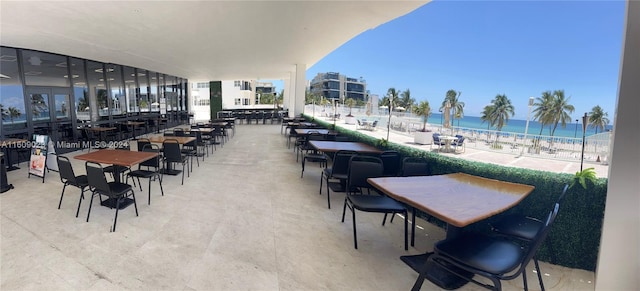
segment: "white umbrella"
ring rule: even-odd
[[[407,109],[403,108],[405,107],[399,106],[395,108],[397,111],[404,111]]]
[[[382,105],[384,106],[379,106],[380,109],[388,109],[388,106]]]

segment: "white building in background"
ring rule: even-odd
[[[254,80],[235,80],[231,81],[222,81],[221,87],[222,89],[222,109],[260,108],[269,109],[273,108],[273,104],[267,104],[261,105],[258,92],[271,94],[276,93],[276,89],[272,82],[261,82]],[[193,82],[191,86],[191,91],[190,96],[192,101],[190,105],[189,112],[194,114],[195,121],[205,121],[211,119],[210,114],[210,82]]]

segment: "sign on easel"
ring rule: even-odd
[[[31,155],[29,165],[29,176],[34,175],[42,178],[44,184],[46,164],[48,144],[49,139],[47,135],[41,135],[33,134],[33,143],[31,151]]]

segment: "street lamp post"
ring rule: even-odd
[[[579,120],[577,119],[575,120],[576,124],[574,134],[574,138],[577,138],[577,134],[578,124]]]
[[[439,110],[441,117],[441,132],[443,129],[442,130],[443,125],[443,111],[441,107]]]
[[[586,129],[588,122],[588,116],[586,112],[582,118],[582,126],[583,130],[582,145],[581,157],[580,164],[580,171],[584,170],[583,169],[584,153],[585,147]]]
[[[534,104],[534,97],[530,97],[529,99],[528,106],[528,111],[524,134],[520,156],[522,156],[523,155],[527,137],[529,122],[530,122],[530,118],[531,110]]]

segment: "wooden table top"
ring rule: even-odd
[[[363,143],[357,142],[347,142],[325,141],[309,141],[309,144],[317,150],[328,153],[336,152],[340,150],[348,150],[355,151],[359,153],[381,153],[382,151],[372,146]]]
[[[27,143],[28,141],[24,139],[10,138],[6,138],[8,139],[0,139],[0,147],[9,147],[14,146],[21,143]]]
[[[461,173],[443,175],[406,177],[369,178],[368,182],[376,188],[394,199],[405,203],[413,207],[436,217],[456,227],[463,227],[502,212],[516,205],[534,190],[533,186],[489,179]]]
[[[330,131],[327,129],[319,129],[301,128],[297,128],[293,130],[298,134],[307,134],[310,132],[317,132],[321,134],[328,134]]]
[[[84,154],[78,155],[74,157],[76,159],[100,163],[117,165],[124,166],[128,167],[145,161],[157,156],[157,153],[151,152],[144,152],[124,150],[110,149],[104,149]]]
[[[202,133],[210,133],[214,131],[214,129],[212,128],[199,128],[195,129],[189,128],[184,130],[186,132],[194,131],[198,131]]]
[[[196,138],[195,137],[187,136],[181,136],[183,137],[175,136],[152,136],[148,138],[151,143],[162,143],[166,140],[169,139],[173,139],[178,141],[178,143],[183,144],[191,142],[196,140]]]

